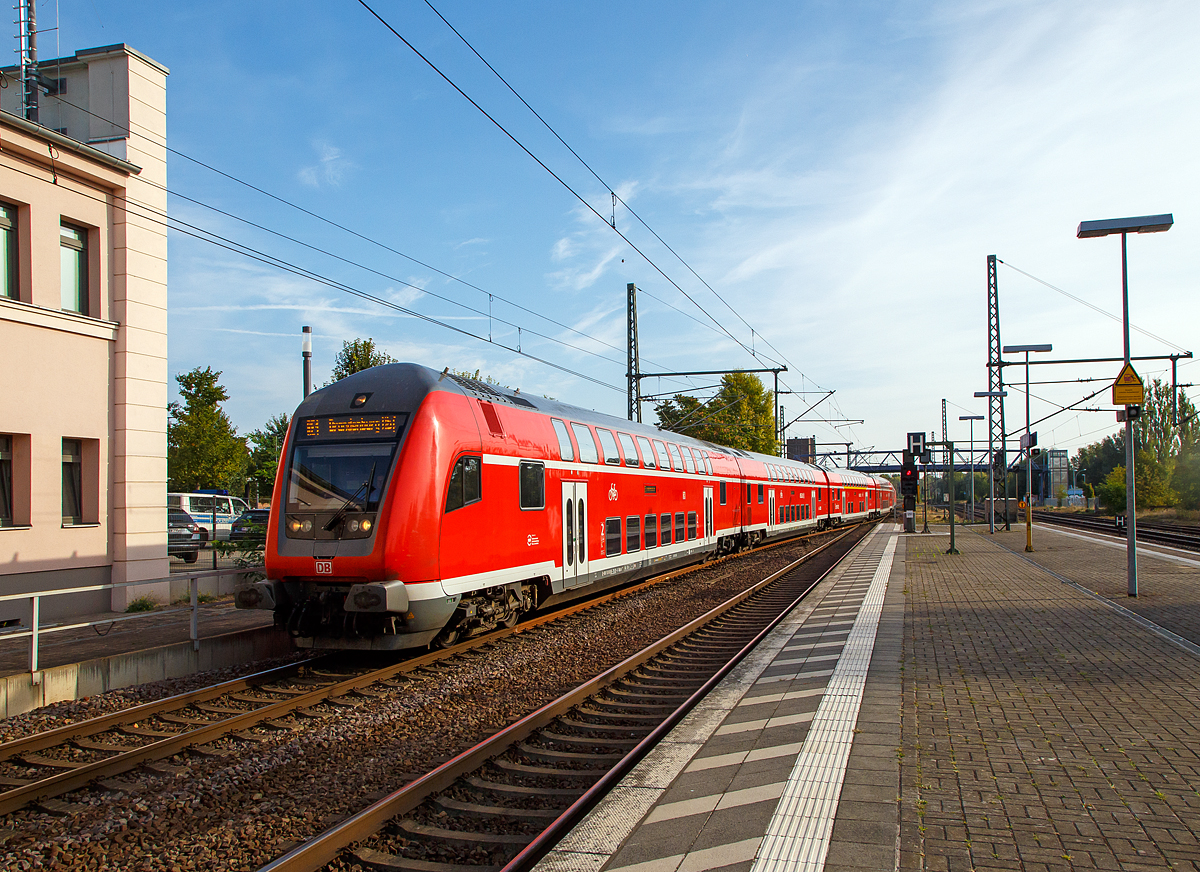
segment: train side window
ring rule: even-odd
[[[607,518],[605,522],[605,556],[613,556],[621,554],[622,537],[621,534],[621,518]]]
[[[620,465],[621,458],[617,443],[611,431],[598,427],[596,431],[599,436],[600,441],[603,451],[604,463],[611,465]]]
[[[672,537],[671,514],[662,514],[660,520],[660,545],[669,545],[672,541]]]
[[[727,504],[727,483],[722,480],[719,484],[719,504],[723,506]]]
[[[688,473],[696,473],[696,468],[694,459],[689,449],[685,445],[682,449],[684,464]]]
[[[481,457],[467,455],[459,458],[453,467],[447,493],[446,513],[481,500]]]
[[[590,428],[585,425],[572,422],[571,427],[578,445],[581,462],[592,463],[600,463],[599,451],[593,434]]]
[[[575,458],[574,451],[566,426],[563,421],[553,418],[551,420],[558,442],[560,454],[560,459],[564,461],[574,461]]]
[[[655,469],[656,465],[654,451],[648,438],[639,436],[637,438],[638,447],[640,448],[644,466],[649,469]]]
[[[753,486],[751,483],[747,483],[746,488],[746,501],[749,505],[752,501],[752,490]]]
[[[644,536],[645,548],[650,549],[657,545],[658,532],[657,521],[657,516],[654,514],[649,514],[645,516]]]
[[[698,514],[695,512],[689,512],[687,516],[687,528],[688,538],[693,540],[697,538]]]
[[[675,542],[680,542],[685,541],[685,514],[681,512],[675,514]]]
[[[520,506],[522,510],[545,509],[545,470],[544,463],[524,460],[519,462]]]
[[[670,452],[670,456],[673,463],[673,468],[677,471],[684,471],[684,467],[678,446],[673,443],[668,443],[667,446]]]
[[[665,471],[671,470],[670,458],[665,445],[660,440],[654,440],[654,447],[658,463],[658,468]]]
[[[761,482],[758,485],[758,503],[761,504],[764,502],[764,486]]]
[[[632,467],[636,467],[640,466],[637,451],[633,438],[629,434],[618,432],[617,436],[619,440],[626,466]]]
[[[641,550],[641,520],[640,516],[630,516],[626,518],[626,552],[631,553]]]

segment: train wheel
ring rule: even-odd
[[[459,627],[455,626],[449,626],[444,628],[434,639],[430,644],[433,649],[445,649],[451,647],[459,642],[461,637],[461,631]]]

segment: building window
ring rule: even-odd
[[[89,315],[89,298],[87,230],[64,224],[60,227],[61,287],[61,304],[63,309],[85,315]]]
[[[621,554],[621,519],[619,518],[607,518],[605,524],[605,556],[613,556]]]
[[[0,527],[14,525],[13,490],[13,475],[12,436],[0,436]]]
[[[17,208],[0,203],[0,296],[12,299],[19,299],[17,260]]]
[[[657,517],[654,513],[645,516],[644,541],[647,549],[656,547],[658,534]]]
[[[630,553],[641,550],[641,520],[640,516],[631,516],[626,518],[626,551]]]
[[[544,464],[533,461],[519,461],[520,509],[543,509],[545,505],[545,485]]]
[[[83,524],[82,461],[82,441],[63,439],[62,444],[62,522],[64,526]]]
[[[481,457],[467,455],[458,459],[453,468],[447,494],[446,513],[481,500]]]

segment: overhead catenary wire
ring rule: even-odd
[[[293,209],[440,275],[577,335],[618,352],[625,350],[535,310],[453,275],[390,246],[352,229],[167,145],[157,134],[152,134],[142,125],[136,125],[146,131],[138,134],[157,141],[166,151]],[[492,315],[412,283],[379,271],[265,226],[150,180],[144,180],[150,185],[206,209],[388,279],[491,319]],[[531,334],[622,366],[624,361],[611,358],[497,317],[501,322]],[[57,95],[56,100],[128,133],[131,129]],[[649,292],[643,291],[647,296],[706,327],[710,326]],[[662,366],[647,358],[647,363]]]
[[[137,217],[223,249],[359,298],[494,346],[617,392],[624,393],[625,387],[614,385],[518,348],[514,348],[428,315],[367,292],[210,231],[195,227],[170,216],[160,210],[120,196],[109,198],[96,196],[80,190],[77,195],[120,209]],[[39,180],[44,179],[32,172],[10,167],[11,171]]]

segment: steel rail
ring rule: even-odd
[[[678,629],[472,747],[261,868],[258,872],[315,872],[338,857],[348,846],[376,833],[390,820],[413,810],[432,794],[447,789],[459,778],[477,768],[631,672],[649,660],[857,530],[860,525],[855,525]],[[595,785],[554,821],[566,819],[555,831],[561,837],[561,830],[585,812],[584,799],[590,797],[588,808],[599,798]],[[650,748],[647,737],[635,747],[639,761]],[[702,694],[696,692],[684,704],[689,711]],[[772,627],[794,606],[794,602],[772,621]],[[735,657],[739,659],[754,646],[746,645]],[[657,728],[651,735],[660,737],[663,733]],[[518,858],[530,851],[528,845]],[[675,722],[687,713],[682,710]],[[805,590],[806,595],[819,580]],[[710,680],[702,690],[713,686]]]
[[[525,621],[515,627],[476,637],[448,648],[320,686],[307,693],[272,702],[265,700],[262,706],[231,717],[219,719],[50,776],[0,792],[0,815],[11,813],[31,803],[55,797],[83,787],[97,779],[111,777],[227,735],[342,696],[507,638],[641,591],[655,585],[728,560],[738,559],[828,533],[824,532],[786,538],[712,560],[696,562],[595,597],[575,602]],[[72,742],[154,716],[175,711],[245,689],[256,689],[255,678],[264,677],[260,684],[276,680],[315,662],[311,659],[298,664],[290,664],[250,676],[49,730],[0,745],[0,761]],[[812,556],[839,539],[841,535],[803,556]],[[847,532],[857,529],[857,525],[846,528]]]
[[[1150,523],[1138,522],[1137,539],[1150,544],[1158,544],[1175,547],[1186,550],[1200,550],[1200,530],[1188,530],[1175,525],[1157,525]],[[1115,529],[1113,523],[1095,518],[1083,518],[1036,510],[1033,515],[1036,520],[1056,525],[1090,531],[1117,539],[1123,540],[1124,536]]]

